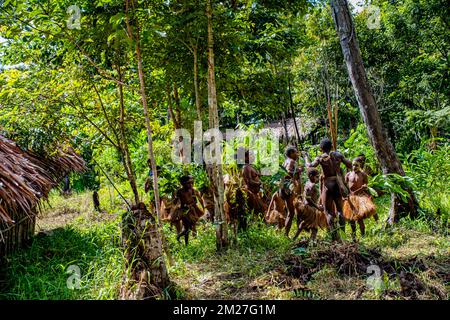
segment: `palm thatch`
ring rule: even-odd
[[[286,119],[286,128],[281,120],[279,121],[266,124],[262,130],[263,131],[269,132],[280,139],[296,139],[297,135],[294,122],[294,119],[290,118],[291,119]],[[308,135],[314,128],[316,122],[311,118],[304,116],[302,117],[298,117],[295,119],[299,133],[301,139],[305,139]],[[286,134],[288,135],[286,138]]]
[[[33,218],[36,212],[36,208],[39,204],[41,199],[46,199],[51,189],[57,185],[61,180],[65,176],[72,171],[82,172],[86,169],[84,161],[80,156],[76,154],[72,148],[58,148],[56,156],[49,158],[43,158],[31,152],[26,152],[21,149],[13,142],[0,135],[0,226],[13,226],[21,219],[28,217]],[[0,235],[0,244],[4,239],[3,235]]]

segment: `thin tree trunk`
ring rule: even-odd
[[[176,82],[174,82],[174,99],[176,107],[175,112],[177,122],[180,128],[182,127],[181,110],[181,104],[178,92],[178,88]]]
[[[284,143],[287,144],[289,143],[289,132],[288,130],[286,118],[287,118],[287,112],[284,112],[282,115],[282,119],[281,119],[285,134]]]
[[[160,201],[158,185],[158,181],[156,165],[153,149],[152,128],[149,116],[148,102],[145,89],[145,83],[143,67],[141,55],[140,42],[139,29],[138,24],[136,21],[135,30],[135,35],[134,35],[128,19],[128,12],[130,0],[126,0],[126,9],[127,17],[126,21],[129,35],[131,39],[135,41],[135,50],[138,66],[138,71],[140,87],[141,101],[143,106],[144,112],[145,122],[147,131],[148,147],[148,152],[151,165],[151,169],[153,173],[153,183],[155,199],[155,208],[158,218],[158,222],[161,226]]]
[[[335,125],[334,125],[332,108],[331,101],[331,95],[328,82],[328,74],[325,67],[325,72],[323,69],[322,72],[322,77],[324,88],[324,92],[327,103],[327,113],[329,124],[329,132],[332,142],[333,146],[333,150],[337,150],[337,139],[336,134],[337,130],[335,129]]]
[[[199,90],[198,79],[198,45],[196,44],[193,48],[194,69],[194,86],[195,98],[195,102],[197,113],[197,119],[202,122],[201,111],[201,103]]]
[[[168,110],[173,123],[175,129],[179,129],[181,128],[178,122],[173,110],[171,92],[170,87],[168,83],[166,85],[166,93],[168,104]]]
[[[137,20],[135,24],[135,37],[133,34],[128,15],[130,0],[125,0],[126,10],[126,23],[130,39],[135,41],[135,51],[138,64],[138,70],[142,103],[144,111],[144,114],[147,132],[148,146],[148,151],[151,169],[153,173],[153,185],[155,201],[155,209],[157,216],[157,225],[160,232],[156,234],[161,242],[170,262],[171,258],[170,252],[169,252],[162,229],[161,215],[160,210],[160,201],[158,183],[158,176],[154,154],[153,150],[152,127],[150,122],[147,98],[145,90],[145,83],[143,67],[141,55],[139,29],[139,25]],[[169,283],[169,278],[164,260],[159,264],[160,269],[158,273],[161,277],[165,277],[161,281],[164,283]]]
[[[122,77],[120,66],[118,64],[117,68],[119,80],[118,84],[119,100],[120,115],[119,120],[119,131],[121,139],[121,147],[123,154],[124,164],[129,182],[134,195],[134,199],[136,206],[140,201],[139,194],[137,186],[135,173],[132,164],[128,143],[126,136],[125,125],[125,109],[123,92]]]
[[[222,167],[221,164],[215,163],[211,165],[210,173],[212,177],[214,189],[215,207],[215,217],[217,225],[216,230],[216,242],[217,250],[221,251],[228,246],[227,227],[224,211],[224,191]],[[219,123],[216,86],[215,77],[214,48],[214,43],[212,23],[212,9],[211,0],[207,0],[206,9],[206,13],[208,20],[208,92],[209,114],[209,127],[212,128],[219,129]]]
[[[290,73],[288,76],[288,89],[289,93],[290,107],[291,115],[293,120],[297,138],[297,149],[299,145],[302,146],[301,138],[300,135],[296,119],[296,114],[294,108],[294,104],[292,94],[291,84]],[[304,147],[300,148],[303,149],[303,148]]]
[[[384,174],[394,173],[402,175],[405,174],[400,161],[383,127],[377,106],[369,84],[363,63],[351,15],[346,0],[330,0],[330,4],[333,17],[350,78],[362,117],[366,125],[370,139],[382,168]],[[392,224],[398,220],[399,216],[403,213],[408,213],[412,217],[417,216],[417,207],[418,205],[412,190],[408,190],[410,196],[409,197],[408,203],[402,203],[396,195],[392,195],[393,204],[391,206],[388,223]]]
[[[336,88],[336,94],[334,104],[334,128],[335,132],[334,134],[336,142],[335,141],[336,145],[335,148],[337,149],[338,130],[338,105],[337,101],[338,93],[338,85]]]

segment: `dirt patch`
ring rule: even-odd
[[[36,232],[38,233],[42,232],[46,234],[51,233],[51,230],[56,229],[62,227],[66,225],[80,215],[80,211],[76,209],[67,206],[63,206],[56,209],[46,213],[45,215],[40,215],[37,220],[36,224],[37,224]]]
[[[418,299],[429,293],[440,299],[446,299],[448,294],[442,287],[419,279],[418,274],[427,273],[430,280],[435,280],[444,285],[448,284],[448,268],[450,264],[450,259],[438,260],[433,256],[425,258],[412,257],[404,260],[387,258],[378,250],[364,247],[356,243],[331,243],[308,250],[303,242],[294,249],[295,254],[290,254],[285,261],[287,268],[287,275],[297,278],[305,285],[312,279],[313,275],[326,268],[333,268],[342,279],[353,277],[360,278],[367,278],[374,269],[380,270],[381,273],[386,273],[388,279],[399,279],[400,285],[400,290],[387,289],[385,294],[393,298]]]

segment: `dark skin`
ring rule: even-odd
[[[294,150],[289,153],[286,160],[283,165],[293,180],[293,181],[297,194],[293,193],[286,199],[285,199],[288,212],[286,219],[285,226],[285,233],[288,238],[289,234],[295,214],[295,208],[294,203],[296,195],[297,197],[301,193],[300,189],[300,182],[301,168],[296,166],[296,164],[299,158],[299,154],[297,150]]]
[[[245,163],[246,163],[243,168],[243,174],[244,182],[247,188],[247,189],[256,194],[260,191],[260,188],[262,183],[260,179],[260,174],[250,163],[250,157],[248,153],[246,153],[245,156]]]
[[[177,190],[177,201],[180,201],[182,210],[186,210],[187,209],[196,211],[195,213],[202,210],[197,206],[197,201],[199,201],[204,209],[203,204],[200,193],[194,189],[193,184],[193,180],[191,179],[183,184],[181,189]],[[191,221],[187,216],[183,215],[181,219],[182,223],[182,231],[176,236],[178,241],[183,235],[185,239],[185,244],[188,245],[189,237],[189,233],[191,229],[195,237],[196,233],[196,226],[195,222]]]
[[[323,211],[323,207],[317,204],[319,198],[319,194],[317,190],[316,185],[320,180],[319,173],[314,174],[308,176],[309,180],[305,186],[305,204],[313,207],[318,210]],[[299,225],[296,233],[293,239],[296,240],[303,228],[303,220]],[[315,240],[318,230],[317,228],[311,228],[311,240]]]
[[[259,171],[254,168],[250,163],[250,153],[246,151],[245,156],[245,164],[242,170],[243,177],[245,186],[248,191],[250,191],[248,194],[248,204],[250,208],[254,210],[255,213],[259,213],[263,214],[267,208],[266,204],[264,202],[261,198],[260,194],[260,190],[262,183],[260,179],[260,175]]]
[[[345,231],[345,221],[342,214],[343,200],[336,178],[339,173],[340,175],[340,166],[342,162],[349,170],[352,166],[351,162],[338,152],[329,152],[332,150],[325,150],[321,148],[323,154],[319,156],[311,163],[307,154],[305,152],[305,162],[307,167],[316,167],[320,165],[322,169],[324,188],[322,188],[321,197],[322,203],[324,207],[328,225],[332,235],[333,240],[338,240],[338,234],[335,226],[337,217],[339,220],[339,224],[342,230]]]
[[[305,204],[308,205],[312,206],[318,210],[322,210],[323,208],[317,204],[317,203],[319,199],[319,194],[317,190],[316,185],[319,181],[320,177],[319,178],[319,173],[309,176],[309,181],[306,183],[305,188]]]
[[[355,160],[352,164],[352,171],[347,173],[345,177],[345,180],[352,194],[367,193],[368,187],[368,176],[361,168],[361,162]],[[365,225],[363,219],[357,221],[360,229],[361,235],[364,236],[365,234]],[[352,238],[356,241],[356,225],[355,221],[350,221],[352,232]],[[374,216],[376,221],[378,220],[378,216],[375,214]]]
[[[352,171],[347,173],[345,177],[345,180],[351,192],[354,193],[360,192],[367,191],[368,179],[368,177],[366,173],[361,170],[361,165],[359,162],[355,161],[352,164]]]
[[[272,210],[278,211],[279,213],[284,215],[286,207],[285,201],[283,199],[280,194],[280,191],[276,191],[273,195],[266,214],[265,219],[267,221],[269,220]],[[285,219],[282,219],[278,220],[278,229],[282,229],[285,225]]]
[[[181,220],[175,220],[171,219],[171,217],[172,203],[167,198],[163,197],[162,196],[160,205],[161,217],[162,221],[166,221],[170,222],[172,228],[174,226],[176,229],[177,236],[182,230],[182,225]]]

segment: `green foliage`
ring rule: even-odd
[[[407,201],[409,194],[407,189],[415,190],[416,188],[412,178],[407,176],[402,176],[398,174],[379,174],[371,178],[369,182],[369,186],[373,188],[377,188],[389,193],[396,193],[401,197],[403,201]]]
[[[194,187],[199,190],[203,190],[205,188],[209,186],[209,179],[207,175],[206,170],[202,166],[194,164],[180,165],[169,164],[161,166],[161,171],[159,175],[159,185],[162,195],[172,196],[175,191],[181,187],[179,180],[182,176],[187,175],[193,176],[194,180]]]
[[[6,274],[6,289],[0,293],[0,298],[16,300],[31,299],[49,300],[74,299],[116,299],[118,295],[118,290],[120,286],[123,268],[123,257],[119,246],[119,234],[116,222],[102,224],[91,224],[87,229],[77,224],[54,230],[51,235],[36,236],[31,247],[8,257],[8,268]],[[68,289],[67,281],[71,274],[66,271],[71,264],[80,267],[81,276],[80,289]]]
[[[366,164],[373,170],[377,168],[377,159],[373,148],[370,142],[367,134],[367,130],[364,124],[359,124],[356,129],[351,129],[348,139],[344,141],[344,148],[343,152],[350,160],[362,154],[366,155]]]
[[[419,199],[422,206],[429,211],[429,216],[433,216],[439,214],[437,218],[441,220],[444,225],[447,225],[450,213],[450,200],[449,202],[450,190],[449,186],[450,180],[448,173],[450,170],[450,165],[448,160],[450,155],[450,146],[445,140],[434,150],[430,150],[428,141],[425,141],[419,149],[413,151],[405,157],[404,161],[406,173],[413,178],[417,187],[416,189],[419,195]]]

